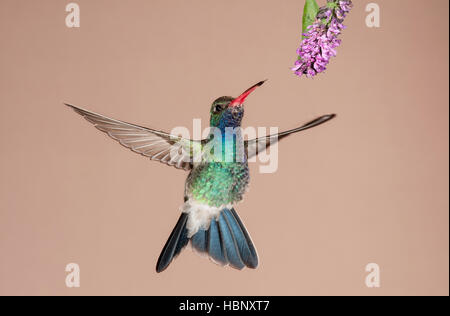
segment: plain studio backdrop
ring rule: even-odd
[[[0,146],[0,294],[65,295],[97,294],[180,295],[354,295],[448,295],[449,278],[448,77],[448,1],[380,1],[381,28],[368,28],[365,22],[367,1],[357,1],[345,22],[342,44],[326,71],[313,79],[298,78],[290,72],[299,42],[303,0],[265,1],[257,0],[235,1],[176,0],[145,1],[79,0],[81,28],[68,28],[65,24],[67,1],[0,0]],[[277,126],[281,130],[295,127],[322,114],[338,113],[336,120],[283,140],[279,146],[279,165],[276,173],[260,174],[256,163],[251,164],[251,189],[237,208],[251,235],[261,258],[257,270],[222,268],[186,249],[161,275],[154,272],[157,258],[178,217],[187,173],[152,161],[123,148],[62,104],[66,101],[118,119],[168,131],[177,125],[192,128],[192,118],[201,118],[205,127],[208,123],[210,102],[221,95],[238,95],[250,85],[266,78],[270,79],[247,99],[244,126]],[[66,265],[73,262],[81,267],[81,288],[66,288]],[[367,263],[380,265],[381,288],[367,288],[365,283]]]

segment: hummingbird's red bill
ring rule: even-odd
[[[239,96],[232,101],[231,102],[229,106],[233,107],[234,106],[239,106],[243,104],[245,100],[255,89],[263,84],[266,80],[263,80],[252,86],[245,91]]]

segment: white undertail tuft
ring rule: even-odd
[[[189,214],[188,219],[186,225],[188,232],[188,238],[191,238],[200,229],[208,230],[212,219],[214,218],[217,220],[219,216],[222,209],[226,207],[232,207],[230,206],[216,207],[203,204],[193,200],[187,200],[181,208],[181,212]]]

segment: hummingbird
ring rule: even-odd
[[[223,96],[216,99],[210,107],[210,126],[212,130],[206,138],[201,140],[194,140],[114,119],[65,103],[69,107],[82,116],[89,122],[128,149],[151,159],[189,172],[185,183],[184,196],[184,203],[180,208],[181,214],[160,254],[155,268],[158,273],[164,271],[189,243],[194,251],[207,256],[215,263],[224,266],[230,266],[240,270],[246,267],[254,269],[258,266],[258,254],[249,233],[235,210],[235,205],[241,200],[248,187],[250,178],[248,160],[272,144],[289,135],[320,125],[334,118],[335,114],[324,115],[296,128],[276,134],[245,140],[239,131],[244,113],[244,101],[255,89],[263,84],[265,79],[250,87],[237,97]],[[229,129],[236,131],[229,136]]]

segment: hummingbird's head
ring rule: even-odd
[[[211,107],[210,114],[210,126],[213,127],[225,128],[228,127],[236,127],[240,126],[244,113],[244,109],[243,104],[248,95],[254,91],[258,87],[262,85],[266,81],[260,81],[242,93],[239,97],[235,98],[227,96],[220,97],[213,102]]]

